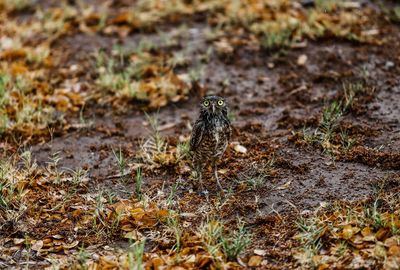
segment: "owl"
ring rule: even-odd
[[[218,178],[217,167],[217,162],[223,155],[228,145],[231,135],[231,125],[228,116],[228,109],[224,98],[217,96],[207,96],[202,99],[200,106],[200,113],[198,118],[193,126],[190,142],[190,146],[193,156],[193,166],[196,172],[196,176],[203,189],[202,178],[202,174],[207,165],[211,163],[214,177],[219,187],[223,190]]]

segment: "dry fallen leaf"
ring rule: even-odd
[[[78,242],[80,241],[76,240],[74,241],[69,244],[63,244],[63,248],[66,249],[71,249],[75,247],[80,243]]]
[[[254,256],[250,257],[248,264],[248,266],[252,267],[256,267],[260,265],[262,261],[262,257],[260,256]]]
[[[374,256],[381,258],[384,258],[386,255],[386,249],[382,246],[384,245],[378,244],[376,244],[373,251]]]
[[[40,250],[43,246],[43,241],[41,240],[37,240],[39,241],[33,241],[32,244],[31,249],[35,251],[40,251]]]
[[[234,49],[227,40],[221,40],[213,43],[216,49],[219,53],[225,54],[229,54],[233,53]]]
[[[124,235],[124,238],[135,240],[135,241],[143,239],[143,234],[136,230],[134,230],[129,232]]]
[[[400,237],[398,236],[393,236],[389,238],[387,238],[384,242],[384,246],[390,248],[392,246],[400,246]]]
[[[360,231],[360,229],[356,227],[351,226],[353,225],[347,224],[349,225],[345,225],[342,232],[342,237],[347,240],[353,237],[356,233]]]
[[[393,256],[400,257],[400,246],[390,246],[388,251],[388,255],[391,256]]]

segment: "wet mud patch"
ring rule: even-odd
[[[380,224],[376,214],[379,208],[392,210],[399,170],[399,92],[398,82],[399,60],[391,53],[400,49],[399,27],[385,20],[377,22],[372,29],[356,30],[355,36],[335,35],[303,39],[274,49],[262,47],[256,42],[259,37],[244,27],[234,33],[239,37],[231,40],[231,28],[218,28],[230,23],[232,29],[244,23],[225,21],[218,27],[213,24],[221,18],[213,16],[225,10],[221,7],[204,13],[196,11],[187,20],[178,12],[162,18],[163,25],[146,27],[141,32],[125,15],[126,1],[115,1],[110,6],[110,16],[101,29],[99,15],[85,16],[83,20],[70,19],[74,30],[56,37],[49,47],[59,59],[50,85],[71,96],[70,100],[61,99],[64,104],[72,103],[77,92],[84,98],[72,109],[64,112],[65,122],[59,130],[50,133],[44,143],[30,145],[31,157],[26,151],[16,165],[26,179],[19,185],[33,189],[26,202],[33,205],[22,218],[25,228],[18,223],[0,227],[0,234],[14,235],[19,238],[0,240],[0,255],[3,242],[23,244],[24,231],[32,230],[30,245],[36,249],[58,255],[75,256],[80,252],[79,246],[87,247],[95,263],[102,263],[105,257],[130,251],[132,241],[140,242],[145,239],[145,258],[154,268],[172,260],[170,255],[190,254],[191,267],[205,268],[215,263],[203,245],[205,228],[212,225],[226,233],[240,229],[242,222],[253,237],[243,255],[221,265],[247,268],[251,265],[268,268],[284,269],[299,268],[301,263],[294,251],[325,240],[331,227],[308,223],[307,217],[339,221],[332,237],[339,235],[353,247],[353,236],[361,234],[361,224],[346,224],[346,232],[342,227],[347,221],[342,216],[324,217],[341,212],[337,205],[365,207],[358,214],[373,224],[370,229],[379,236],[391,234],[398,221],[393,213],[382,215]],[[217,166],[224,191],[220,191],[209,169],[204,180],[208,190],[201,190],[192,176],[190,155],[187,143],[196,117],[200,99],[204,94],[216,94],[226,97],[233,126],[232,142]],[[163,102],[153,103],[160,106],[149,106],[159,95],[138,98],[137,92],[148,87],[156,92],[169,89]],[[388,35],[383,44],[356,40],[362,36]],[[94,57],[101,51],[105,52],[111,61],[99,68]],[[299,229],[316,229],[308,243],[298,236]],[[129,69],[142,60],[147,64],[139,73],[124,73]],[[314,248],[319,257],[329,248],[329,243]],[[352,1],[357,11],[371,3]],[[44,7],[57,5],[56,1],[39,1]],[[101,75],[110,75],[106,84],[98,84]],[[30,214],[41,218],[40,222],[29,223]],[[349,84],[359,90],[345,92]],[[185,92],[173,92],[184,84]],[[108,249],[93,244],[105,243]],[[298,3],[294,10],[302,9],[302,4]],[[0,207],[0,219],[6,215]],[[86,1],[90,6],[99,1]],[[10,189],[1,189],[6,196]],[[81,28],[95,25],[91,30]],[[343,10],[353,10],[350,5]]]
[[[273,66],[274,58],[262,53],[250,54],[243,52],[246,56],[245,61],[237,59],[227,64],[214,53],[208,63],[201,83],[205,85],[208,92],[226,96],[233,112],[234,124],[240,133],[232,140],[242,143],[246,143],[246,136],[241,136],[240,131],[251,133],[256,137],[269,134],[268,140],[277,144],[271,147],[277,149],[277,158],[285,161],[278,165],[279,176],[267,181],[260,196],[264,198],[265,211],[270,214],[272,209],[267,210],[272,204],[280,210],[293,208],[291,201],[297,202],[299,208],[304,209],[317,206],[322,202],[338,199],[349,199],[367,196],[373,191],[368,183],[392,172],[374,168],[374,161],[367,162],[362,157],[350,159],[353,163],[335,162],[322,153],[311,152],[306,149],[300,150],[287,143],[293,131],[316,121],[327,101],[333,100],[341,90],[341,82],[359,76],[359,71],[363,66],[374,76],[372,67],[364,64],[375,60],[365,57],[372,52],[373,59],[378,59],[379,53],[369,46],[344,43],[334,43],[330,41],[317,44],[309,43],[306,48],[293,50],[284,56],[280,56]],[[99,117],[94,114],[85,117],[99,118],[95,128],[89,128],[88,134],[80,131],[68,136],[54,139],[53,146],[35,146],[34,153],[39,162],[43,164],[48,158],[49,152],[62,151],[63,159],[59,166],[85,167],[90,168],[92,177],[111,177],[117,170],[111,149],[116,149],[121,146],[129,158],[134,158],[140,142],[150,134],[144,125],[146,118],[143,114],[132,117],[128,114],[118,117],[108,113]],[[196,117],[197,96],[191,96],[191,101],[174,105],[160,111],[157,116],[164,121],[161,125],[162,133],[167,136],[188,136],[190,124]],[[373,110],[370,116],[358,118],[349,118],[349,122],[361,122],[372,128],[371,119],[381,120],[386,117],[388,125],[394,127],[396,122],[396,95],[389,94],[388,90],[377,90],[376,101],[369,103],[370,108],[376,108],[378,102],[381,109]],[[81,44],[80,40],[89,38],[92,42],[84,46],[93,52],[105,45],[110,47],[110,40],[94,39],[79,34],[66,39],[66,43]],[[193,34],[190,39],[200,47],[192,52],[205,51],[206,43],[201,35]],[[307,66],[300,66],[295,62],[303,54],[308,55]],[[132,36],[135,41],[145,38],[157,38],[156,34],[148,36],[142,34]],[[306,164],[307,169],[303,172],[293,169],[300,164]],[[366,141],[371,143],[378,137],[368,133]],[[288,190],[276,191],[277,186],[288,184]],[[238,159],[237,163],[241,169],[245,159]],[[171,185],[180,176],[175,176],[169,179]],[[85,58],[90,51],[83,51],[77,47]],[[227,161],[222,161],[222,168],[230,166]],[[397,169],[396,163],[385,168]],[[249,146],[250,151],[260,151]],[[232,179],[225,179],[226,183],[233,182]],[[155,181],[157,186],[165,181]],[[394,132],[394,144],[398,141]],[[257,63],[253,68],[248,63]],[[104,135],[101,130],[109,130]],[[355,133],[364,133],[362,129]],[[103,122],[108,124],[101,127]],[[177,127],[184,128],[176,131]]]

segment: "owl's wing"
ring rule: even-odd
[[[194,125],[192,131],[191,137],[190,140],[190,149],[193,151],[197,148],[201,141],[203,136],[204,128],[204,123],[201,121],[197,121]]]
[[[228,125],[227,133],[227,137],[228,143],[230,141],[232,134],[232,129],[231,125]]]
[[[230,141],[232,134],[232,127],[230,121],[226,115],[224,122],[225,120],[225,127],[226,125],[225,132],[226,136],[228,141]]]

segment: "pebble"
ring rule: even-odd
[[[255,249],[254,252],[254,254],[261,256],[265,256],[267,254],[266,250],[259,249]]]
[[[390,61],[387,61],[385,64],[385,68],[389,69],[394,67],[395,66],[394,62]]]
[[[299,56],[297,60],[297,65],[302,66],[304,66],[306,63],[308,58],[307,55],[303,54]]]
[[[312,215],[312,211],[310,210],[304,210],[299,214],[304,217],[308,217]]]
[[[243,146],[239,144],[238,144],[234,146],[234,150],[237,152],[245,154],[246,152],[247,154],[247,148],[246,148]]]

